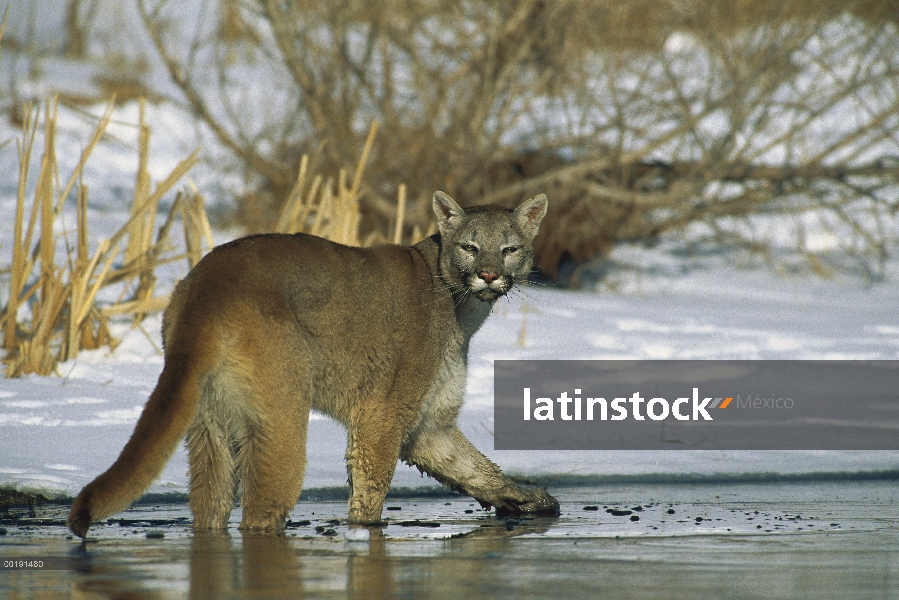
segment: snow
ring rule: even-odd
[[[535,475],[589,475],[683,473],[700,474],[860,472],[899,468],[899,452],[746,452],[700,451],[613,452],[513,452],[492,450],[492,361],[496,359],[899,359],[899,260],[887,261],[883,281],[872,285],[848,273],[825,280],[806,275],[786,275],[764,268],[741,268],[725,256],[688,257],[674,241],[652,250],[621,246],[613,256],[614,263],[639,266],[639,270],[618,269],[599,289],[572,292],[533,286],[499,302],[489,320],[472,342],[468,386],[460,425],[476,446],[509,472]],[[110,465],[125,444],[162,368],[160,315],[151,316],[135,329],[126,321],[115,322],[113,333],[122,340],[115,350],[84,351],[74,360],[58,365],[58,376],[0,379],[0,485],[70,497]],[[83,176],[89,188],[92,250],[125,221],[136,165],[137,108],[133,104],[118,108],[106,139],[98,146]],[[196,124],[179,109],[164,105],[149,105],[147,118],[152,130],[150,171],[157,180],[197,145]],[[310,424],[306,488],[345,484],[345,431],[330,419],[314,414]],[[62,107],[59,122],[61,177],[65,180],[94,128],[90,118]],[[186,452],[181,447],[150,491],[187,491]],[[216,198],[227,185],[207,163],[189,174],[208,198]],[[0,215],[14,215],[17,182],[9,176],[0,181]],[[156,293],[167,293],[187,269],[181,262],[161,271]],[[13,224],[6,216],[0,219],[0,268],[8,264]],[[408,486],[432,484],[414,469],[399,464],[393,484]],[[0,168],[5,174],[19,171],[15,143],[0,148]],[[824,250],[838,244],[832,235],[823,233],[809,245]],[[6,119],[0,125],[0,141],[21,137]],[[693,41],[685,37],[669,39],[669,50],[689,48]],[[60,66],[48,60],[43,63],[51,77],[62,77]],[[5,302],[8,274],[0,272],[0,302]],[[63,215],[70,231],[75,221],[72,205]],[[227,241],[232,234],[218,231],[217,242]],[[32,92],[39,95],[44,88],[36,83]],[[89,111],[99,116],[102,106]]]

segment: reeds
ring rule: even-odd
[[[391,242],[399,245],[405,241],[414,242],[421,238],[421,230],[417,227],[413,229],[411,237],[404,240],[403,229],[405,219],[406,189],[404,185],[399,186],[394,226],[392,231],[373,230],[365,235],[361,227],[362,217],[360,206],[361,185],[364,172],[378,128],[377,121],[370,128],[351,180],[347,181],[347,170],[340,169],[336,178],[310,174],[310,159],[308,155],[302,155],[297,178],[272,230],[281,233],[303,232],[322,237],[338,243],[355,246],[369,246],[374,244]]]
[[[110,316],[132,314],[137,324],[146,314],[163,309],[169,298],[157,295],[155,270],[161,264],[186,259],[190,267],[201,258],[203,241],[211,249],[212,239],[201,196],[194,190],[178,193],[161,226],[155,227],[160,202],[198,161],[198,150],[178,163],[168,176],[153,186],[148,170],[150,129],[144,121],[145,107],[141,101],[138,143],[138,168],[129,219],[108,239],[103,239],[91,253],[88,219],[88,187],[82,181],[83,168],[111,121],[114,105],[111,101],[74,169],[63,185],[56,156],[57,100],[48,101],[43,112],[43,149],[30,208],[27,201],[29,180],[40,123],[41,110],[30,103],[23,107],[23,136],[18,145],[20,169],[10,269],[8,302],[1,313],[7,377],[30,373],[51,374],[59,361],[73,359],[81,350],[116,344],[108,327]],[[179,213],[183,219],[186,252],[179,253],[170,242],[169,233]],[[64,204],[74,200],[76,207],[76,232],[73,246],[62,218]],[[100,291],[113,284],[122,288],[116,302],[99,303]],[[57,251],[61,242],[66,252]]]
[[[153,186],[148,169],[150,129],[145,120],[145,103],[141,100],[138,127],[138,165],[128,220],[91,253],[88,214],[88,187],[81,181],[84,167],[111,120],[115,102],[109,105],[66,183],[62,187],[56,154],[57,102],[55,98],[43,111],[43,150],[29,212],[28,189],[42,112],[29,103],[23,107],[23,138],[19,142],[19,184],[13,239],[8,303],[0,314],[7,376],[53,373],[58,362],[75,358],[80,350],[117,345],[109,329],[109,319],[128,314],[136,327],[146,315],[165,309],[169,296],[156,294],[156,269],[163,264],[183,259],[191,269],[214,244],[203,197],[191,183],[186,190],[178,192],[162,223],[157,225],[160,202],[198,161],[196,151],[177,165],[167,177]],[[310,157],[302,156],[298,178],[272,230],[285,233],[305,232],[348,245],[364,246],[386,242],[401,243],[420,239],[422,232],[417,226],[404,240],[405,186],[399,188],[396,217],[391,231],[361,233],[360,191],[365,168],[377,130],[377,122],[371,128],[351,179],[343,169],[334,178],[310,174]],[[74,243],[58,232],[65,204],[74,192],[76,215]],[[176,251],[169,238],[179,216],[183,227],[183,252]],[[100,303],[98,297],[103,289],[114,284],[122,289],[116,301]],[[61,241],[65,244],[64,256],[57,250]]]

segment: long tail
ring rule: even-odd
[[[91,524],[123,510],[142,494],[159,475],[184,437],[195,416],[201,391],[200,370],[187,356],[167,356],[165,366],[155,389],[144,408],[130,439],[113,465],[84,488],[75,500],[67,520],[68,527],[78,536],[84,538]]]

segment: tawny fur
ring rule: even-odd
[[[67,521],[73,532],[84,538],[91,523],[123,510],[156,479],[185,435],[189,453],[190,503],[196,531],[225,529],[238,488],[242,489],[243,530],[279,532],[300,494],[306,462],[306,439],[310,409],[315,408],[344,423],[348,432],[346,458],[350,488],[348,522],[366,524],[379,523],[384,501],[398,458],[417,466],[442,483],[473,496],[484,504],[512,511],[558,513],[558,503],[543,490],[519,488],[468,442],[455,425],[464,394],[469,340],[487,316],[494,301],[527,276],[532,264],[532,244],[547,205],[545,195],[530,199],[513,212],[497,207],[462,208],[440,191],[433,200],[441,232],[410,247],[351,248],[303,234],[251,236],[215,248],[177,286],[164,317],[165,364],[158,383],[119,459],[77,496]]]

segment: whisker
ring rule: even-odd
[[[460,296],[458,300],[454,305],[454,309],[459,307],[471,294],[471,290],[470,289],[466,289]]]
[[[519,287],[514,288],[515,293],[521,296],[526,297],[532,301],[537,302],[538,298],[534,295],[523,289]]]
[[[531,280],[522,280],[523,285],[539,287],[544,288],[553,288],[554,286],[550,284],[535,281]]]

